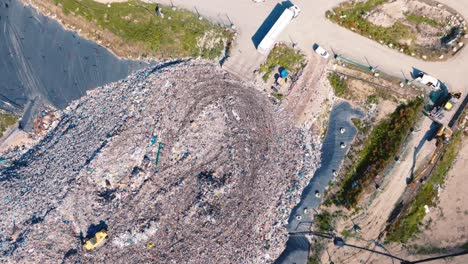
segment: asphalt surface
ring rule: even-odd
[[[310,230],[313,223],[312,217],[322,201],[322,195],[325,189],[333,178],[333,170],[338,171],[343,159],[348,151],[349,147],[357,132],[351,120],[354,117],[362,117],[363,113],[356,109],[353,109],[349,103],[342,102],[333,107],[330,116],[327,133],[322,146],[321,166],[315,173],[309,184],[304,190],[302,194],[300,203],[292,210],[287,228],[290,233]],[[308,258],[309,248],[309,242],[305,236],[294,235],[289,238],[285,250],[275,263],[306,263]],[[315,193],[317,190],[321,197],[316,197]],[[346,144],[345,148],[340,147],[342,142]],[[341,128],[345,129],[344,133],[340,132]],[[303,209],[309,209],[306,214]],[[300,221],[296,216],[300,216]]]
[[[62,26],[55,21],[39,13],[30,7],[24,6],[16,0],[1,0],[0,5],[0,108],[19,113],[24,113],[21,127],[26,128],[31,125],[31,120],[42,103],[49,103],[60,109],[65,107],[73,100],[80,98],[87,90],[127,77],[133,70],[145,67],[145,63],[120,60],[103,47],[79,37],[76,33],[64,30]]]

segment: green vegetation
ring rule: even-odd
[[[343,205],[349,209],[356,206],[360,196],[366,187],[370,185],[376,176],[384,170],[397,155],[401,145],[404,139],[420,114],[423,103],[423,99],[416,99],[406,104],[400,105],[390,117],[380,122],[371,132],[368,139],[363,148],[358,154],[358,158],[353,168],[348,171],[345,176],[339,192],[332,198],[334,203],[338,205]]]
[[[448,248],[442,248],[430,245],[410,245],[410,247],[411,253],[416,254],[424,255],[431,254],[446,254],[450,251],[449,250]]]
[[[380,100],[379,96],[377,95],[369,95],[366,100],[366,103],[369,104],[378,104]]]
[[[452,165],[457,155],[460,148],[463,135],[462,131],[456,131],[451,141],[447,146],[441,158],[435,167],[431,177],[424,183],[410,207],[401,213],[402,216],[389,228],[386,238],[387,241],[405,243],[415,234],[419,231],[419,224],[425,216],[425,211],[424,206],[427,205],[431,207],[435,206],[437,202],[438,186],[442,186],[444,183],[445,177]]]
[[[0,111],[0,137],[2,137],[4,132],[5,132],[8,127],[13,125],[18,121],[18,117],[17,116],[4,111]]]
[[[321,255],[325,247],[324,246],[323,242],[315,240],[311,243],[310,251],[310,255],[307,264],[321,264]]]
[[[281,101],[284,97],[285,96],[281,93],[271,93],[272,96]]]
[[[401,39],[406,39],[412,37],[410,30],[407,26],[399,22],[394,23],[391,27],[384,27],[372,24],[366,20],[366,14],[378,6],[388,1],[386,0],[370,0],[365,2],[346,2],[335,8],[333,11],[336,15],[328,13],[330,19],[349,29],[353,29],[357,32],[365,36],[370,36],[378,41],[382,40],[385,43],[395,43]]]
[[[334,215],[330,214],[328,211],[324,211],[320,214],[316,214],[314,217],[314,227],[316,227],[318,231],[325,232],[330,232],[334,230]]]
[[[362,133],[367,134],[367,133],[369,130],[370,126],[366,125],[360,118],[351,118],[351,120],[354,125],[357,129],[359,133]]]
[[[196,14],[185,10],[178,10],[174,11],[169,7],[159,5],[165,18],[158,17],[155,12],[157,4],[144,3],[136,0],[119,3],[113,3],[109,5],[96,2],[92,0],[54,0],[56,5],[60,5],[65,15],[70,14],[81,16],[99,27],[112,33],[121,39],[125,43],[141,49],[142,56],[150,55],[156,57],[175,58],[191,56],[213,59],[219,57],[227,44],[231,41],[232,33],[221,27],[216,26],[205,20],[199,20]]]
[[[283,67],[289,71],[291,76],[295,76],[305,65],[305,59],[303,55],[299,51],[292,48],[284,44],[277,44],[271,51],[268,56],[266,62],[260,66],[260,71],[263,75],[263,80],[267,81],[272,73],[278,66]]]
[[[427,244],[429,245],[424,245],[412,244],[408,245],[409,252],[412,254],[424,255],[439,254],[439,255],[448,254],[451,252],[457,251],[457,249],[467,250],[468,248],[468,242],[464,243],[450,246],[451,247],[438,247],[433,245]]]
[[[410,14],[405,14],[408,21],[416,24],[425,23],[426,23],[433,27],[440,27],[440,24],[436,21],[433,19],[426,17],[417,15],[413,13],[408,13]]]
[[[333,89],[335,94],[340,97],[344,96],[347,92],[348,90],[347,83],[343,80],[342,79],[340,75],[334,72],[330,73],[329,73],[327,77]]]
[[[327,12],[327,16],[330,20],[335,22],[366,37],[369,37],[384,44],[392,44],[394,48],[403,50],[406,54],[410,54],[416,52],[419,47],[415,47],[414,45],[409,46],[405,44],[402,44],[402,40],[412,39],[416,38],[411,31],[410,27],[398,21],[394,23],[391,27],[385,27],[373,24],[366,20],[367,15],[377,6],[387,2],[387,0],[371,0],[363,2],[354,1],[350,2],[345,2],[333,9],[333,12]]]
[[[461,247],[462,249],[467,250],[468,250],[468,242],[464,243]]]
[[[346,239],[347,238],[351,237],[352,235],[351,231],[347,229],[343,230],[341,233],[342,237]]]

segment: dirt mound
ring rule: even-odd
[[[83,262],[88,263],[251,263],[270,262],[278,256],[287,237],[283,225],[289,215],[276,209],[287,197],[292,201],[298,198],[289,196],[290,191],[305,183],[295,175],[302,166],[306,143],[302,142],[303,134],[289,123],[289,118],[251,85],[240,82],[210,62],[191,60],[166,63],[134,74],[126,79],[91,91],[83,98],[72,103],[64,112],[58,124],[38,145],[21,155],[13,151],[5,157],[19,156],[15,161],[9,161],[0,171],[0,189],[2,205],[0,209],[0,260],[8,262],[55,262],[62,260],[67,263]],[[82,241],[102,228],[107,228],[109,235],[107,242],[96,251],[83,251]]]

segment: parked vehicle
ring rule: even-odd
[[[329,53],[327,51],[317,44],[314,44],[313,47],[314,51],[320,55],[322,57],[326,59],[329,57]]]
[[[436,90],[440,89],[440,81],[437,79],[423,72],[421,72],[416,78],[415,80],[427,86],[431,87],[432,90]]]
[[[284,10],[283,12],[262,40],[257,47],[258,51],[263,54],[267,54],[273,47],[276,41],[280,34],[292,20],[298,16],[301,10],[296,6],[292,6]]]

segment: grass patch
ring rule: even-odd
[[[311,243],[310,254],[307,264],[321,264],[321,255],[323,251],[325,248],[322,242],[316,240]]]
[[[430,26],[438,28],[440,25],[436,20],[426,17],[417,15],[413,13],[408,13],[410,14],[405,14],[406,18],[408,21],[416,24],[425,23],[429,24]]]
[[[377,95],[369,95],[366,99],[366,104],[378,104],[380,100],[379,96]]]
[[[340,97],[344,96],[347,92],[348,91],[348,87],[346,81],[342,79],[340,75],[334,72],[330,73],[329,73],[327,77],[334,91],[335,95],[339,96]]]
[[[423,99],[416,99],[406,104],[400,105],[388,118],[381,121],[371,132],[362,150],[359,152],[357,162],[346,174],[340,189],[336,195],[332,198],[335,205],[342,205],[348,208],[352,208],[356,206],[360,196],[366,188],[372,183],[374,178],[384,170],[396,156],[404,139],[409,132],[411,127],[414,123],[420,114],[423,103]]]
[[[424,206],[427,205],[431,207],[435,206],[437,202],[438,186],[442,186],[444,183],[445,177],[452,165],[460,149],[463,136],[462,131],[456,131],[451,141],[447,146],[441,158],[434,168],[432,175],[423,185],[411,205],[406,211],[402,212],[402,216],[390,226],[387,233],[386,240],[390,242],[394,242],[405,243],[415,234],[419,231],[419,224],[425,216]]]
[[[334,216],[327,211],[324,211],[320,214],[316,214],[314,217],[314,226],[318,231],[323,232],[331,232],[333,231],[335,227],[334,228],[335,223]]]
[[[0,111],[0,137],[2,137],[4,132],[5,132],[8,127],[13,125],[18,121],[18,117],[17,116],[10,113],[4,111]]]
[[[155,57],[175,58],[186,57],[201,57],[211,59],[219,57],[232,37],[232,33],[221,27],[212,24],[205,20],[199,20],[197,14],[184,10],[178,10],[174,11],[169,7],[158,5],[161,7],[164,19],[156,15],[156,4],[145,3],[135,0],[119,3],[113,3],[109,6],[92,0],[54,0],[55,4],[61,6],[65,15],[81,16],[99,27],[108,31],[119,37],[127,44],[145,47],[142,56],[149,55]]]
[[[294,77],[305,65],[305,60],[304,56],[299,51],[292,48],[284,44],[277,44],[271,51],[268,56],[266,62],[260,66],[260,71],[263,75],[263,80],[266,81],[270,78],[270,76],[273,72],[278,66],[283,67],[289,71],[290,76]]]
[[[395,49],[402,49],[403,47],[405,53],[409,54],[415,51],[415,47],[402,44],[399,41],[406,39],[414,39],[415,37],[408,26],[398,21],[394,23],[391,27],[385,27],[373,24],[366,20],[367,14],[373,10],[376,7],[389,1],[386,0],[368,0],[370,1],[360,2],[355,1],[351,2],[345,2],[333,9],[333,12],[327,12],[327,16],[330,20],[339,24],[344,27],[354,31],[366,37],[369,37],[377,41],[381,41],[385,44],[393,44]]]
[[[365,124],[362,120],[363,119],[357,118],[351,118],[351,120],[353,124],[357,129],[359,133],[364,133],[365,135],[368,131],[370,127]]]
[[[271,93],[272,96],[281,101],[284,97],[285,96],[281,93]]]

